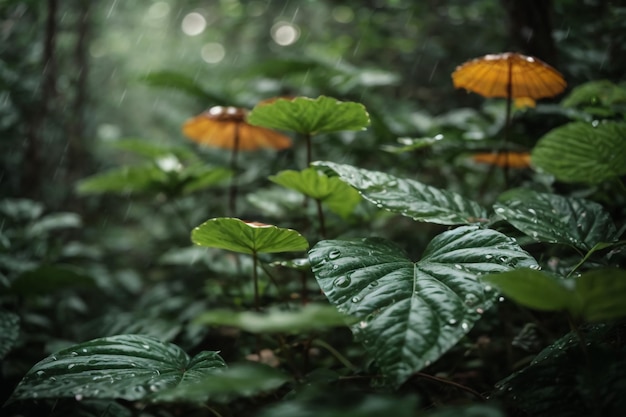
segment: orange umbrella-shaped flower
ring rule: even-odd
[[[291,141],[289,137],[266,128],[251,125],[246,122],[248,110],[236,107],[215,106],[200,114],[186,121],[183,125],[182,130],[183,134],[192,140],[203,145],[232,150],[231,163],[231,168],[235,173],[237,166],[236,161],[239,150],[252,151],[267,148],[279,150],[291,147]],[[230,210],[234,215],[237,186],[233,176],[230,191]]]
[[[497,54],[491,54],[468,61],[457,67],[452,75],[453,83],[456,88],[463,88],[489,98],[494,97],[507,98],[504,135],[504,141],[507,142],[510,123],[511,104],[513,99],[537,99],[555,96],[564,91],[567,84],[561,74],[555,69],[537,58],[516,53],[508,52]]]

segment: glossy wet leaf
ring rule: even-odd
[[[516,270],[493,274],[488,275],[481,278],[483,282],[493,285],[506,297],[524,306],[539,310],[556,311],[571,309],[576,300],[572,290],[574,286],[574,280],[565,280],[546,273],[541,271],[530,269],[516,269]]]
[[[269,177],[271,181],[284,187],[296,190],[305,195],[322,202],[332,211],[345,218],[351,214],[361,199],[359,194],[355,189],[336,177],[329,177],[311,167],[301,171],[288,170]]]
[[[352,324],[355,320],[337,311],[335,307],[329,305],[313,304],[309,304],[297,310],[280,310],[274,309],[265,313],[247,312],[237,312],[229,310],[215,310],[204,313],[197,318],[196,322],[204,324],[231,326],[253,333],[297,333],[325,329]]]
[[[198,245],[219,248],[247,254],[260,253],[274,253],[306,250],[308,246],[307,240],[295,230],[282,228],[275,226],[252,222],[245,222],[236,218],[215,218],[209,220],[193,229],[191,236],[193,242]]]
[[[532,152],[532,164],[541,169],[553,175],[559,180],[565,182],[577,182],[595,184],[626,174],[626,123],[621,122],[608,122],[600,123],[595,126],[589,123],[581,122],[574,122],[550,131],[540,139]]]
[[[19,316],[12,312],[0,309],[0,360],[4,358],[8,352],[12,349],[19,335],[20,325],[20,321]]]
[[[582,301],[580,315],[589,321],[599,321],[621,319],[626,317],[626,271],[619,269],[598,269],[583,274],[576,282],[576,294]]]
[[[458,342],[481,316],[482,312],[491,306],[496,293],[479,280],[478,276],[487,273],[508,271],[513,268],[536,266],[536,261],[510,238],[493,230],[480,229],[475,226],[465,226],[442,233],[432,240],[418,262],[411,261],[402,250],[386,240],[371,238],[351,241],[331,240],[321,241],[310,250],[309,257],[316,279],[329,300],[342,312],[359,319],[351,328],[356,337],[365,347],[369,355],[374,358],[389,382],[398,387],[413,374],[437,359]]]
[[[470,224],[486,220],[487,214],[486,210],[477,203],[467,199],[456,193],[434,187],[409,179],[400,178],[381,172],[362,169],[347,165],[324,161],[314,163],[315,167],[327,168],[335,172],[344,181],[359,191],[364,198],[381,208],[413,218],[414,220],[446,225]]]
[[[609,215],[600,204],[580,198],[568,197],[545,193],[540,193],[528,190],[517,190],[504,194],[494,206],[495,213],[525,234],[538,241],[568,245],[587,252],[600,242],[609,242],[617,240],[617,231]]]
[[[626,108],[626,86],[623,84],[616,84],[608,80],[593,80],[580,85],[573,88],[569,95],[561,101],[561,105],[565,107],[573,107],[581,109],[588,113],[601,116],[609,116],[615,113],[623,113]]]
[[[491,396],[496,401],[503,402],[513,415],[523,415],[541,417],[620,416],[626,407],[626,382],[624,378],[626,371],[626,349],[618,343],[619,331],[604,324],[600,324],[590,328],[583,328],[581,332],[587,345],[585,354],[581,349],[580,340],[571,332],[540,352],[530,365],[499,382]]]
[[[23,296],[28,296],[42,294],[47,294],[64,289],[74,287],[89,287],[95,285],[94,279],[80,269],[70,265],[55,265],[45,266],[46,265],[24,272],[17,277],[13,282],[11,288],[11,292]]]
[[[321,96],[315,99],[304,97],[297,97],[293,99],[279,99],[271,103],[257,105],[247,117],[248,123],[268,128],[281,130],[292,131],[304,134],[315,134],[351,130],[363,130],[369,125],[370,121],[368,113],[362,104],[354,102],[343,102],[330,97]]]
[[[178,346],[160,341],[151,337],[138,335],[120,335],[88,341],[59,351],[36,364],[28,371],[11,396],[10,401],[45,398],[58,398],[71,397],[78,400],[90,398],[114,398],[132,401],[140,400],[166,388],[191,386],[197,381],[224,368],[226,364],[216,352],[204,351],[191,358]]]
[[[153,396],[153,400],[161,402],[193,402],[202,403],[210,399],[214,401],[223,401],[230,400],[236,397],[247,397],[277,389],[290,379],[287,375],[280,371],[265,365],[253,363],[241,363],[230,366],[225,369],[197,379],[193,384],[180,385],[173,388],[160,391]]]

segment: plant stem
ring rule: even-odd
[[[347,368],[354,372],[359,369],[354,365],[344,356],[338,351],[330,345],[324,341],[320,339],[316,339],[312,341],[312,345],[318,346],[324,348],[330,353],[340,362]]]
[[[322,205],[321,201],[318,199],[316,199],[317,211],[319,222],[319,227],[320,235],[322,239],[325,239],[326,233],[325,226],[324,213],[323,215]]]
[[[259,291],[258,287],[258,283],[257,264],[258,260],[256,251],[255,250],[252,254],[253,259],[252,272],[253,276],[254,296],[255,309],[256,311],[260,311]]]
[[[421,372],[417,372],[415,375],[420,377],[452,386],[469,393],[475,396],[483,401],[487,400],[483,395],[471,388],[455,382],[447,379],[438,377]]]
[[[236,199],[238,190],[237,179],[237,159],[239,148],[239,124],[236,124],[235,126],[233,147],[231,156],[230,167],[233,173],[231,178],[231,182],[229,192],[229,212],[231,216],[235,216],[236,212]]]

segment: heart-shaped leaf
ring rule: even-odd
[[[96,339],[61,350],[41,361],[31,368],[18,385],[12,395],[10,401],[29,399],[73,397],[78,400],[89,398],[117,398],[131,401],[143,399],[165,388],[192,386],[194,382],[225,367],[225,363],[216,352],[206,351],[201,352],[192,359],[178,346],[160,341],[151,337],[138,335],[120,335]]]
[[[301,97],[290,99],[278,99],[272,103],[257,105],[247,117],[247,123],[273,129],[292,131],[304,134],[315,134],[351,130],[363,130],[369,125],[370,121],[368,113],[362,104],[354,102],[344,102],[325,96],[321,96],[316,99]]]
[[[295,333],[316,330],[320,330],[355,323],[349,317],[339,312],[331,305],[309,304],[297,311],[291,311],[271,310],[267,313],[245,312],[236,312],[228,310],[217,310],[209,311],[199,316],[196,320],[199,323],[215,325],[223,325],[236,327],[252,333]]]
[[[536,266],[535,260],[507,236],[492,230],[480,229],[476,226],[464,226],[441,234],[430,242],[419,262],[413,262],[396,246],[385,240],[368,238],[358,241],[325,240],[320,242],[309,251],[309,258],[318,283],[330,301],[342,312],[360,319],[352,328],[353,333],[375,360],[388,380],[397,387],[414,373],[436,360],[468,332],[484,310],[490,307],[495,297],[494,292],[478,280],[478,275],[509,270],[515,267]]]
[[[532,163],[536,166],[555,176],[559,180],[566,182],[577,182],[595,184],[626,174],[626,123],[621,122],[607,122],[596,125],[582,122],[574,122],[550,131],[540,139],[532,152]]]
[[[215,218],[209,220],[193,229],[191,236],[194,243],[203,246],[219,248],[247,254],[262,253],[274,253],[306,250],[308,246],[307,240],[295,230],[280,228],[276,226],[253,222],[245,222],[236,218]]]
[[[329,177],[311,167],[301,171],[294,171],[292,170],[282,171],[275,176],[270,176],[269,179],[273,182],[288,188],[296,190],[312,198],[323,202],[329,209],[345,218],[350,215],[361,199],[359,194],[355,189],[336,177]]]
[[[594,202],[579,198],[567,197],[545,193],[540,193],[528,190],[516,190],[506,194],[500,198],[501,202],[494,205],[494,209],[497,215],[505,220],[522,232],[538,241],[568,245],[587,252],[600,242],[609,242],[617,240],[617,231],[611,219],[602,206]]]
[[[400,178],[381,172],[365,170],[348,165],[325,162],[315,162],[313,166],[327,168],[335,172],[341,179],[355,188],[367,199],[381,208],[413,218],[414,220],[447,225],[470,224],[486,220],[487,215],[486,210],[477,203],[467,199],[453,192],[426,185],[414,180]]]

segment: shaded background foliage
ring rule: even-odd
[[[194,147],[179,133],[183,121],[215,104],[252,107],[262,99],[278,95],[330,96],[365,103],[373,122],[369,131],[326,135],[314,143],[315,159],[347,163],[411,177],[490,203],[505,187],[500,181],[481,189],[488,171],[466,163],[466,151],[498,148],[504,109],[501,102],[454,90],[449,75],[463,61],[488,53],[513,50],[540,57],[562,71],[571,88],[590,80],[623,81],[626,65],[626,9],[617,2],[560,0],[444,1],[371,0],[367,1],[173,1],[6,0],[0,4],[0,191],[2,198],[0,284],[26,279],[22,273],[53,265],[73,267],[56,271],[58,289],[51,293],[2,295],[0,302],[20,314],[22,330],[16,347],[3,362],[2,402],[24,373],[44,355],[75,342],[122,333],[143,333],[174,342],[193,354],[209,345],[224,352],[226,361],[254,351],[255,340],[250,336],[212,333],[189,322],[202,311],[230,300],[242,307],[252,288],[237,281],[234,265],[250,271],[249,262],[189,247],[189,230],[209,217],[224,215],[226,186],[176,198],[163,194],[77,197],[75,183],[86,176],[110,168],[145,162],[141,153],[126,152],[122,138],[137,138],[151,144],[185,147],[179,159],[188,165],[200,160],[210,166],[222,166],[229,153]],[[271,185],[266,178],[281,169],[303,168],[302,144],[297,137],[295,150],[242,155],[241,190],[246,197],[241,213],[263,220],[289,219],[286,225],[318,238],[306,212],[261,210],[268,200],[260,194]],[[409,220],[378,213],[362,205],[348,222],[331,216],[328,227],[340,236],[362,235],[363,230],[399,241],[415,259],[432,236],[446,229],[430,224],[411,225],[417,233],[405,233]],[[451,359],[458,364],[466,351],[483,366],[481,379],[471,368],[460,376],[486,391],[518,361],[528,360],[521,352],[512,352],[501,338],[488,346],[463,342]],[[533,112],[517,111],[511,140],[516,148],[528,150],[541,135],[568,119],[547,101]],[[398,154],[379,151],[382,145],[395,145],[398,137],[433,137],[441,133],[445,138],[441,147]],[[615,220],[624,218],[624,201],[611,201],[609,189],[602,185],[577,192],[604,202]],[[202,32],[191,37],[181,30],[184,18],[195,12],[207,23]],[[478,329],[511,336],[513,330],[493,316],[478,325]],[[411,381],[410,387],[429,392],[433,404],[450,394],[431,387],[425,381]],[[514,185],[547,184],[546,178],[523,172],[514,178]],[[282,27],[298,38],[291,44],[279,45],[275,31]],[[339,331],[333,341],[348,346],[350,334]],[[349,356],[358,358],[363,353],[352,346]],[[567,184],[555,184],[563,193],[572,190]],[[287,274],[280,278],[290,284],[294,276]],[[324,395],[315,392],[307,394],[316,400]]]

